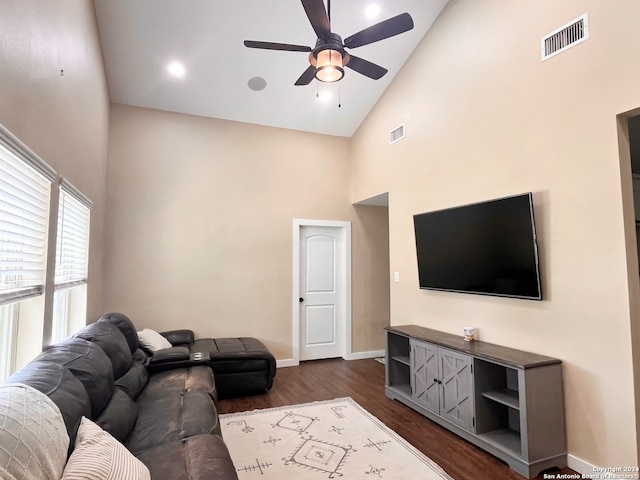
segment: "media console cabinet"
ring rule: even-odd
[[[552,467],[566,468],[567,460],[561,360],[479,341],[466,342],[458,336],[414,325],[386,327],[386,396],[399,401],[425,416],[506,462],[514,470],[529,479]]]

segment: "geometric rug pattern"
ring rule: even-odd
[[[321,480],[325,479],[408,480],[453,480],[438,465],[407,442],[350,398],[340,398],[334,400],[219,415],[224,440],[229,450],[240,480]]]

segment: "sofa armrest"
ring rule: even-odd
[[[188,361],[190,358],[190,353],[188,347],[171,347],[156,351],[153,355],[150,361],[150,364],[155,364],[169,362],[184,361]]]
[[[185,344],[189,344],[194,342],[194,334],[193,330],[183,329],[161,332],[160,332],[173,346]]]

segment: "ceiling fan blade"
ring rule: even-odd
[[[245,40],[244,43],[245,46],[251,48],[272,50],[289,51],[311,52],[312,48],[306,46],[268,42],[256,41]]]
[[[414,25],[412,18],[408,13],[404,13],[386,20],[358,32],[344,40],[345,47],[354,48],[369,44],[400,34],[412,29]]]
[[[361,74],[373,79],[378,80],[388,72],[388,70],[378,65],[350,54],[350,59],[346,66]]]
[[[318,38],[328,35],[331,31],[330,24],[323,0],[302,0],[302,4],[309,20]]]
[[[316,68],[312,65],[310,65],[305,71],[298,79],[295,83],[296,86],[302,86],[307,85],[315,78],[315,74]]]

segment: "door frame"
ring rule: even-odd
[[[315,220],[305,219],[293,219],[293,265],[292,320],[292,366],[297,366],[300,362],[300,275],[300,243],[302,227],[329,227],[343,230],[344,236],[344,244],[342,245],[345,263],[344,268],[344,310],[343,314],[344,324],[340,326],[343,340],[342,351],[342,358],[347,359],[351,357],[352,349],[351,345],[352,337],[351,287],[351,222],[347,221]]]

